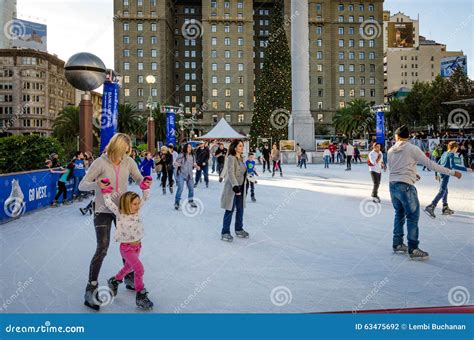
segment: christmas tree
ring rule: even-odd
[[[291,57],[285,30],[285,27],[290,24],[289,20],[283,20],[282,0],[276,0],[272,16],[269,39],[265,52],[263,68],[260,73],[256,88],[256,99],[250,132],[252,147],[257,147],[258,138],[272,138],[272,141],[277,143],[288,138],[288,122],[291,110]]]

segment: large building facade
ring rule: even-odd
[[[404,92],[410,90],[415,82],[428,82],[432,81],[440,74],[441,64],[441,59],[448,57],[460,56],[464,55],[462,51],[447,51],[446,45],[427,39],[419,34],[419,21],[411,18],[400,12],[392,15],[386,10],[384,16],[385,87],[385,94],[387,98],[393,96],[400,91]]]
[[[274,0],[114,0],[115,69],[123,78],[120,101],[134,105],[140,110],[145,110],[150,96],[153,102],[177,106],[182,104],[186,115],[196,114],[196,134],[206,133],[222,116],[238,130],[248,134],[250,127],[259,73],[262,68],[269,36]],[[383,100],[383,0],[345,1],[319,0],[309,0],[310,92],[311,111],[316,123],[329,125],[336,110],[356,98],[363,98],[372,104],[381,104]],[[284,0],[285,30],[290,44],[291,20],[297,20],[297,15],[291,19],[290,0]],[[146,76],[151,74],[158,80],[153,84],[146,84]]]
[[[35,133],[44,136],[51,136],[53,129],[53,123],[58,113],[67,105],[74,105],[75,97],[73,87],[66,81],[64,70],[64,61],[48,53],[29,49],[0,49],[0,135],[25,134]]]

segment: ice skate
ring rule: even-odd
[[[222,234],[221,236],[221,240],[229,242],[232,242],[233,240],[233,236],[229,233],[225,233],[227,234]]]
[[[435,217],[436,219],[436,216],[434,212],[435,208],[436,207],[432,205],[428,205],[424,210],[425,213],[430,217],[434,219]]]
[[[170,194],[173,194],[173,188],[171,185],[169,188]]]
[[[454,214],[454,211],[450,209],[448,205],[444,206],[443,206],[442,210],[442,214],[445,215],[450,215]]]
[[[252,196],[251,199],[252,202],[256,202],[256,198]]]
[[[180,203],[176,203],[175,202],[174,207],[175,210],[179,210],[180,205],[178,204]]]
[[[393,246],[393,249],[394,253],[407,253],[408,249],[408,247],[404,244],[399,244],[401,245]]]
[[[380,203],[381,201],[381,199],[377,196],[373,196],[375,197],[371,197],[373,198],[373,202],[376,203]]]
[[[108,281],[108,286],[113,294],[113,296],[116,296],[117,294],[118,289],[119,285],[124,281],[120,280],[120,281],[115,279],[115,277],[111,277]]]
[[[249,233],[242,229],[243,230],[239,230],[235,232],[237,237],[242,238],[249,238]]]
[[[98,289],[98,283],[93,284],[89,282],[86,287],[84,298],[85,299],[84,304],[86,306],[97,311],[101,310],[100,309],[100,304],[101,302],[98,296],[97,287]]]
[[[418,260],[424,260],[429,258],[429,256],[428,252],[422,251],[421,249],[417,248],[410,251],[409,250],[409,255],[411,259]]]
[[[195,202],[191,200],[191,201],[188,202],[191,207],[193,208],[197,208],[198,207]]]
[[[162,189],[163,195],[166,195],[166,187],[163,187]]]
[[[146,310],[150,310],[153,309],[153,303],[148,297],[148,292],[146,289],[142,289],[141,291],[136,293],[136,304],[138,308]]]

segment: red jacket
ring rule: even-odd
[[[334,154],[336,150],[336,146],[334,144],[330,144],[328,148],[332,155],[333,154]]]

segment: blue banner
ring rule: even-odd
[[[469,314],[302,314],[275,314],[269,315],[251,314],[114,314],[3,314],[0,320],[0,338],[5,339],[14,338],[23,339],[46,338],[101,339],[244,339],[292,339],[370,339],[379,340],[392,339],[396,340],[421,339],[467,339],[472,340],[473,317]]]
[[[0,209],[0,224],[20,217],[24,214],[43,207],[48,207],[52,202],[57,190],[57,184],[60,174],[49,173],[49,170],[39,170],[29,172],[8,174],[0,176],[0,203],[3,209]],[[68,199],[72,198],[72,194],[74,182],[73,179],[66,184],[68,192]],[[58,200],[61,202],[62,197]]]
[[[384,127],[384,112],[382,111],[377,111],[376,114],[376,142],[380,144],[383,148],[385,146]]]
[[[166,143],[167,145],[171,144],[176,145],[176,141],[175,120],[175,112],[172,110],[167,110],[166,113]]]
[[[100,121],[101,136],[100,149],[101,154],[105,148],[112,137],[117,131],[118,119],[118,110],[119,88],[119,84],[114,82],[105,82],[103,86],[102,107]]]

